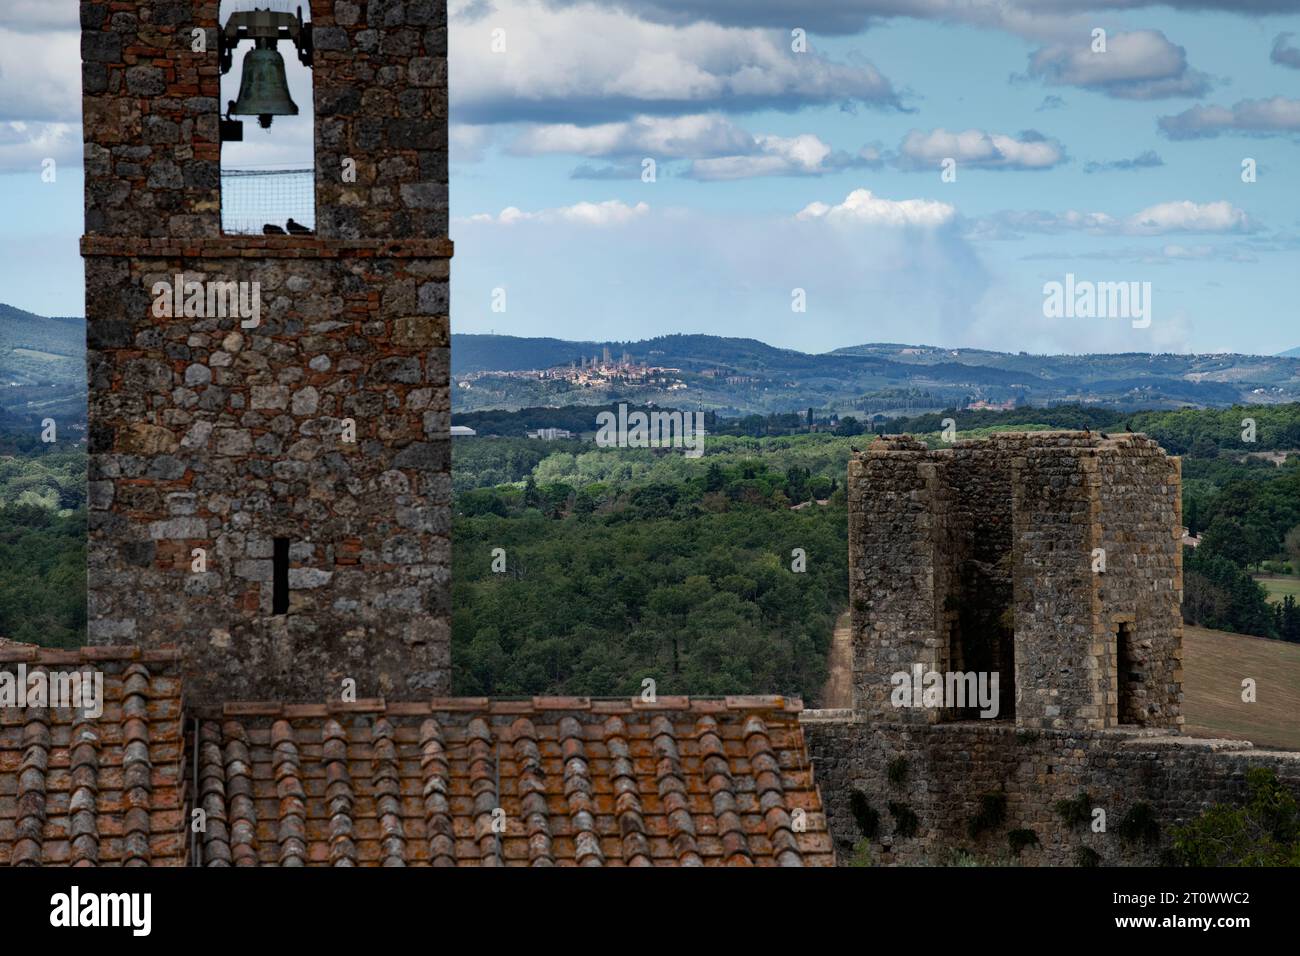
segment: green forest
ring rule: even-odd
[[[458,488],[453,529],[453,646],[455,691],[471,695],[568,694],[632,694],[653,679],[657,693],[713,694],[775,692],[806,695],[821,689],[835,617],[847,606],[847,515],[842,485],[849,451],[846,443],[823,436],[771,440],[719,439],[703,460],[645,450],[554,450],[549,454],[524,473],[528,452],[514,439],[457,439],[453,456]],[[514,483],[492,485],[504,462],[516,469]],[[820,498],[827,503],[794,510],[790,505]]]
[[[712,434],[702,459],[667,450],[598,448],[588,440],[543,441],[520,438],[456,438],[453,445],[453,634],[456,692],[467,694],[623,694],[639,691],[647,678],[663,693],[787,692],[815,699],[825,678],[827,649],[836,618],[847,608],[847,514],[843,484],[852,449],[872,440],[864,425],[845,418],[834,431],[808,432],[795,415],[758,421],[759,435]],[[1300,616],[1294,597],[1269,594],[1259,580],[1292,580],[1300,565],[1300,455],[1282,454],[1300,447],[1300,405],[1124,415],[1076,406],[927,416],[889,425],[939,445],[943,417],[955,418],[961,438],[1006,428],[1080,427],[1145,430],[1183,458],[1184,520],[1200,547],[1186,549],[1184,617],[1191,624],[1300,642]],[[85,452],[80,446],[45,445],[27,432],[0,435],[0,636],[59,647],[82,643],[85,635]],[[1243,418],[1255,420],[1255,442],[1243,441]]]
[[[86,522],[85,499],[86,459],[84,448],[42,443],[27,432],[0,435],[0,638],[57,647],[74,647],[85,643],[86,613]]]
[[[798,415],[746,419],[769,437],[711,435],[702,460],[667,451],[602,449],[581,440],[551,442],[516,438],[459,438],[454,441],[453,628],[456,691],[465,694],[631,693],[648,677],[665,693],[788,692],[815,699],[825,678],[824,659],[835,616],[847,607],[847,520],[843,484],[851,451],[872,439],[846,418],[834,432],[798,433]],[[923,416],[888,429],[912,431],[938,448],[943,417],[956,418],[960,438],[1005,429],[1083,428],[1146,431],[1184,456],[1184,518],[1201,546],[1185,549],[1185,618],[1190,624],[1300,642],[1300,614],[1292,597],[1272,603],[1253,573],[1293,574],[1300,563],[1300,454],[1279,465],[1252,453],[1300,449],[1300,405],[1186,412],[1123,414],[1075,406]],[[806,549],[806,571],[792,571],[791,550]],[[1255,420],[1255,442],[1242,441],[1245,418]],[[504,550],[504,570],[492,570],[494,548]]]

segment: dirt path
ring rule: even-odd
[[[851,708],[853,703],[852,682],[852,647],[850,623],[850,612],[846,610],[837,620],[828,659],[828,678],[822,690],[819,706],[823,708]]]

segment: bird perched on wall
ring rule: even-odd
[[[1104,432],[1099,432],[1100,436],[1103,440],[1109,440],[1110,436]]]
[[[1134,431],[1133,427],[1131,422],[1126,422],[1125,429],[1126,433],[1133,433]]]
[[[1089,426],[1085,425],[1084,432],[1086,437],[1090,438],[1092,433]]]
[[[267,223],[269,224],[264,224],[262,231],[264,235],[284,235],[286,231],[277,225]]]
[[[312,235],[314,231],[301,224],[296,222],[293,218],[289,218],[286,223],[286,227],[289,234],[294,235]]]

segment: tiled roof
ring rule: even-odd
[[[831,843],[798,718],[801,702],[778,697],[618,699],[552,698],[505,700],[441,698],[413,703],[386,703],[382,698],[331,704],[229,703],[218,713],[200,714],[197,754],[187,746],[176,651],[102,646],[71,651],[11,645],[0,649],[0,673],[94,671],[103,675],[103,713],[95,719],[74,708],[0,706],[0,865],[182,865],[188,860],[190,802],[206,811],[195,862],[218,865],[834,865]]]
[[[181,865],[185,858],[183,741],[180,678],[174,674],[178,652],[102,647],[68,651],[13,645],[0,648],[0,673],[8,673],[10,687],[22,673],[89,671],[103,674],[103,713],[97,718],[87,717],[81,709],[34,706],[0,706],[0,865]]]
[[[652,706],[636,699],[536,698],[525,701],[445,698],[419,703],[386,703],[381,699],[327,705],[231,704],[201,722],[198,797],[208,822],[200,847],[205,865],[833,865],[832,847],[797,716],[802,704],[775,696],[699,700],[660,697]]]

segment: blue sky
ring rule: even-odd
[[[1276,351],[1300,345],[1294,278],[1300,231],[1300,191],[1294,188],[1300,131],[1300,6],[1295,0],[1196,0],[1155,5],[1136,0],[837,0],[637,0],[597,4],[560,0],[451,0],[453,330],[604,340],[689,332],[742,335],[811,352],[875,340],[1033,351]],[[7,0],[0,17],[0,300],[42,313],[82,313],[76,3],[62,0]],[[1080,279],[1152,283],[1152,323],[1141,329],[1116,319],[1059,320],[1043,317],[1043,285],[1070,272]],[[268,161],[291,163],[306,155],[310,120],[284,131]],[[56,183],[40,182],[40,161],[52,155],[60,164]],[[791,312],[794,289],[804,289],[807,311]],[[1246,158],[1258,164],[1255,183],[1241,181]],[[940,178],[944,159],[955,160],[955,182]],[[492,311],[494,289],[505,289],[505,312]],[[806,31],[806,50],[792,50],[794,29]],[[1095,29],[1106,30],[1106,50],[1093,51]],[[644,161],[655,161],[655,181],[641,180]]]

